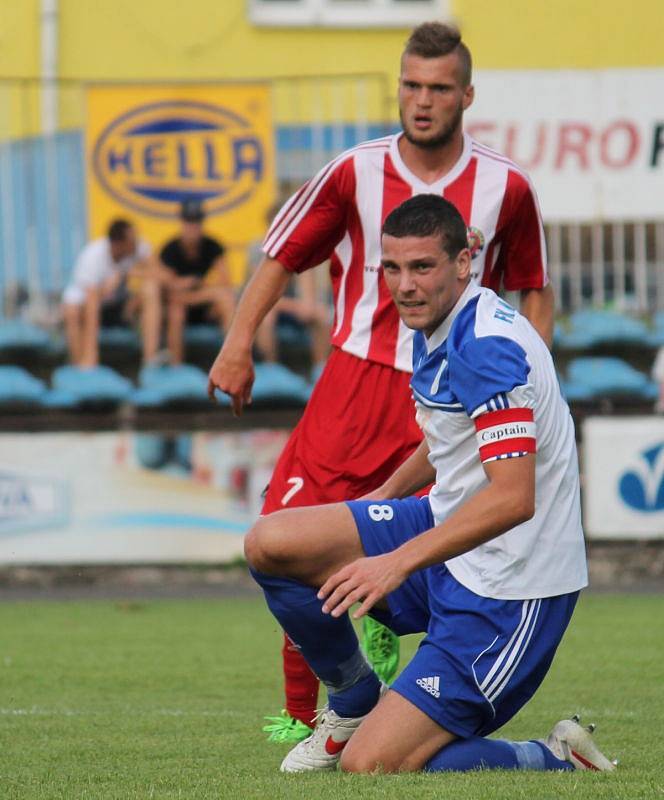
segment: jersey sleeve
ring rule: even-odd
[[[468,415],[474,422],[480,459],[483,463],[504,458],[516,457],[536,452],[536,433],[534,416],[535,392],[529,378],[530,370],[524,349],[511,339],[495,336],[476,339],[466,344],[460,352],[450,353],[450,387]]]
[[[287,201],[273,222],[263,243],[263,250],[268,257],[278,260],[288,271],[301,272],[317,265],[328,259],[345,234],[349,201],[354,199],[355,183],[352,157],[341,158],[326,166]]]
[[[538,202],[533,187],[525,177],[515,172],[509,172],[505,199],[504,218],[500,238],[500,249],[496,266],[502,277],[504,288],[508,291],[542,288],[548,284],[546,249],[542,220]]]

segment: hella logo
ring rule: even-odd
[[[627,471],[619,478],[619,490],[622,500],[630,507],[638,511],[649,513],[664,511],[664,443],[641,452],[641,461],[634,469]]]
[[[94,144],[92,155],[92,164],[95,175],[108,194],[128,208],[140,213],[166,219],[177,218],[182,200],[191,199],[205,202],[206,212],[211,215],[222,213],[247,201],[263,177],[265,169],[265,155],[263,146],[248,120],[234,112],[215,105],[201,102],[172,100],[138,106],[119,117],[106,127]]]

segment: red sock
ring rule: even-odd
[[[319,683],[318,679],[309,667],[298,649],[284,633],[284,645],[282,650],[285,681],[286,709],[291,716],[308,725],[312,726],[315,715],[318,695]]]

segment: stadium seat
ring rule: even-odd
[[[42,329],[29,323],[19,320],[5,320],[0,323],[0,351],[31,350],[40,351],[50,348],[51,344],[50,335]]]
[[[659,311],[654,316],[652,321],[653,323],[653,330],[649,332],[647,339],[647,343],[652,347],[658,348],[664,346],[664,311]]]
[[[169,406],[176,404],[192,404],[208,403],[207,386],[207,375],[200,368],[187,364],[171,366],[146,366],[142,368],[139,377],[139,388],[132,393],[132,402],[136,405],[143,408]]]
[[[597,309],[586,309],[575,312],[569,319],[569,331],[561,330],[556,341],[557,346],[563,349],[577,350],[588,349],[605,344],[620,344],[624,345],[635,344],[642,345],[648,338],[649,331],[647,325],[643,321],[612,311]]]
[[[42,398],[42,405],[47,408],[58,410],[75,409],[79,404],[79,400],[77,396],[74,392],[62,389],[49,389]]]
[[[632,397],[639,400],[653,400],[657,398],[658,392],[656,385],[643,374],[621,359],[613,357],[578,357],[569,362],[564,390],[568,399],[599,399],[607,397]]]
[[[40,406],[47,391],[44,383],[33,376],[23,368],[15,366],[0,366],[0,407],[13,406]]]
[[[254,404],[268,405],[275,404],[287,405],[294,404],[299,405],[307,402],[311,393],[312,385],[303,377],[294,373],[284,366],[277,363],[262,363],[255,366],[256,377],[252,394]]]
[[[311,382],[315,385],[320,377],[325,367],[325,362],[314,365],[311,371]]]
[[[141,344],[139,335],[134,329],[127,327],[106,327],[100,329],[98,340],[100,349],[112,349],[125,350],[137,353],[140,352]]]
[[[219,327],[214,325],[192,325],[186,327],[184,333],[184,342],[186,348],[202,348],[219,349],[224,341]]]
[[[305,404],[308,400],[313,387],[305,378],[294,373],[286,367],[277,363],[258,363],[255,367],[255,380],[252,391],[252,405],[265,407],[286,406],[299,406]],[[214,396],[220,404],[227,406],[231,403],[229,396],[217,389]]]
[[[587,386],[562,379],[559,380],[562,395],[568,403],[572,403],[590,401],[593,399],[593,391]]]
[[[54,371],[52,379],[53,389],[60,394],[52,394],[48,401],[48,405],[58,405],[58,399],[65,405],[70,405],[73,397],[75,406],[95,404],[117,404],[128,400],[133,388],[131,382],[106,366],[100,366],[90,369],[82,369],[71,366],[63,366]]]

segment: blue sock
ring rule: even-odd
[[[262,588],[269,608],[290,638],[300,649],[307,663],[327,688],[329,707],[342,717],[357,717],[365,715],[374,707],[379,697],[380,683],[360,649],[356,634],[347,613],[337,618],[322,612],[323,601],[317,599],[317,590],[291,579],[278,577],[251,570],[253,577]]]
[[[448,771],[467,771],[479,769],[516,769],[539,770],[570,770],[575,768],[570,762],[559,760],[543,742],[534,740],[523,742],[517,742],[479,737],[470,737],[466,739],[458,739],[442,749],[425,765],[424,770],[429,772]]]

